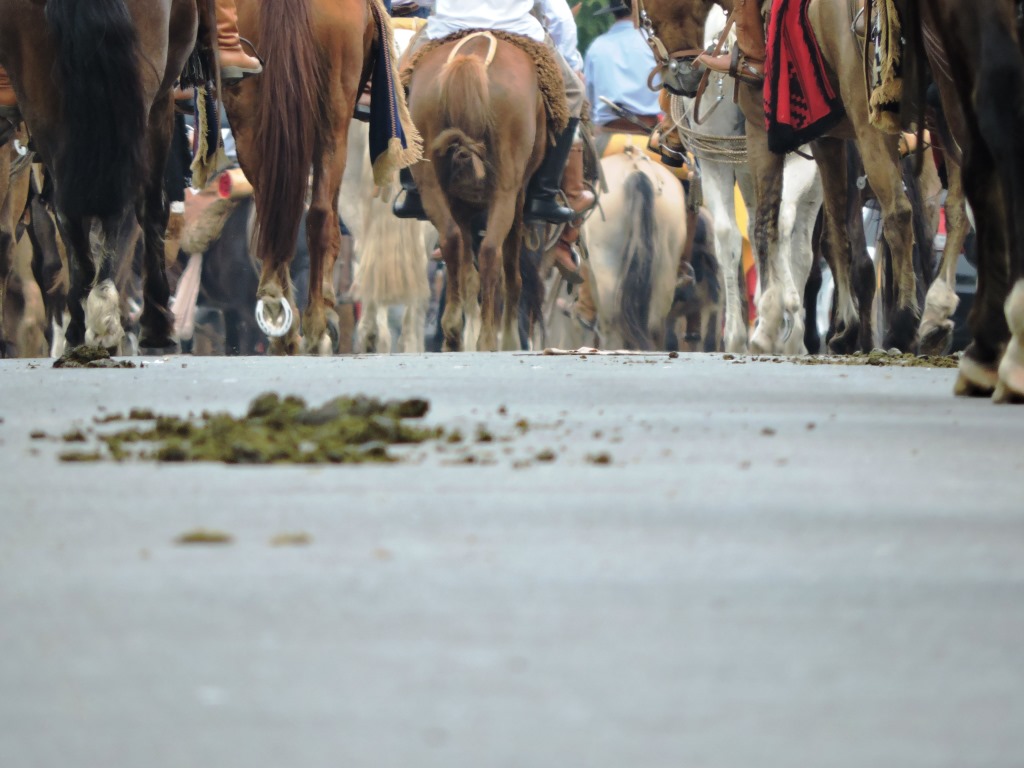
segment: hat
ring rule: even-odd
[[[608,6],[599,9],[593,13],[594,16],[598,16],[623,11],[631,11],[630,0],[608,0]]]

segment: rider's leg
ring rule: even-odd
[[[764,22],[761,13],[761,0],[737,0],[733,11],[737,35],[736,51],[713,57],[706,55],[697,56],[697,60],[713,71],[730,74],[737,79],[752,85],[760,85],[764,79],[764,65],[766,54]]]
[[[21,119],[20,112],[17,105],[17,100],[11,83],[4,68],[0,66],[0,144],[4,143],[13,133]]]
[[[582,279],[573,247],[578,237],[582,214],[595,204],[594,194],[584,183],[582,142],[576,136],[585,97],[582,81],[557,50],[552,48],[562,73],[570,116],[566,129],[558,138],[554,147],[549,147],[540,168],[531,180],[528,190],[528,198],[524,215],[527,220],[538,220],[566,224],[555,252],[555,264],[570,283],[580,283]],[[560,191],[564,192],[568,207],[562,205],[557,198]]]
[[[234,0],[214,0],[215,4],[219,58],[222,80],[229,83],[238,81],[246,77],[262,73],[262,65],[258,59],[248,54],[243,50],[237,25],[238,15]]]
[[[559,66],[563,76],[570,117],[568,124],[553,146],[548,148],[542,164],[531,180],[527,192],[527,201],[524,216],[527,221],[545,221],[553,223],[565,223],[576,217],[576,212],[558,202],[563,173],[573,145],[584,102],[583,86],[579,78],[548,38],[549,47]]]

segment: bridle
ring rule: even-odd
[[[694,64],[696,57],[706,52],[705,48],[693,48],[670,52],[655,32],[653,23],[645,8],[643,0],[634,0],[632,7],[634,25],[641,33],[654,54],[657,64],[648,77],[648,87],[652,90],[657,90],[654,82],[656,77],[660,75],[662,86],[673,94],[681,96],[692,96],[695,89],[684,82],[683,77],[695,77],[702,73],[701,67]]]

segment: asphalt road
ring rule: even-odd
[[[1023,766],[1024,762],[1024,409],[952,398],[953,370],[798,365],[705,357],[580,358],[472,354],[322,359],[164,359],[134,370],[56,371],[45,361],[0,363],[0,764],[1,768],[367,766],[766,768]],[[496,441],[414,448],[404,464],[369,467],[251,467],[60,463],[60,441],[30,439],[36,429],[55,435],[134,405],[176,414],[221,409],[242,412],[250,398],[269,389],[318,402],[343,393],[430,399],[430,422],[474,433],[482,423]],[[178,545],[176,536],[199,527],[231,534],[228,545]],[[307,533],[307,546],[272,546],[275,535]]]

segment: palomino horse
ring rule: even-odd
[[[341,216],[352,235],[356,269],[352,292],[355,299],[361,302],[362,314],[356,329],[355,352],[391,352],[391,334],[387,317],[389,305],[402,305],[404,309],[401,337],[401,352],[424,353],[425,316],[430,293],[427,277],[427,263],[437,239],[436,231],[429,222],[398,218],[393,214],[391,202],[376,194],[367,150],[369,126],[357,121],[351,125],[348,142],[348,156],[339,203]]]
[[[497,350],[502,277],[504,284],[503,348],[518,349],[518,310],[521,287],[519,259],[523,232],[523,209],[526,183],[542,161],[548,134],[546,109],[541,96],[535,63],[521,47],[490,35],[480,35],[426,49],[415,63],[410,82],[410,111],[423,137],[427,160],[411,168],[428,215],[440,234],[448,278],[446,305],[442,321],[446,350],[463,349],[464,310],[467,326],[478,313],[482,314],[478,350]],[[479,230],[486,230],[477,250],[473,247]],[[481,299],[477,309],[478,285]]]
[[[882,205],[885,237],[894,255],[898,305],[885,344],[909,351],[916,345],[918,311],[912,253],[911,209],[903,188],[898,161],[898,137],[883,133],[869,122],[863,55],[855,35],[850,32],[856,3],[845,0],[811,0],[808,13],[831,81],[846,110],[846,117],[824,137],[812,143],[812,151],[820,171],[824,191],[825,239],[837,285],[839,326],[829,345],[836,352],[852,351],[858,343],[859,319],[851,288],[850,243],[845,223],[847,206],[846,155],[842,139],[855,139],[865,163],[868,180]],[[782,192],[784,158],[768,150],[762,88],[741,85],[738,90],[739,104],[747,118],[748,149],[756,189],[755,242],[762,283],[771,283],[773,274],[784,268],[779,239],[779,211]],[[703,48],[704,23],[714,0],[636,0],[635,6],[647,34],[661,43],[660,50],[682,52],[661,57],[662,76],[672,88],[686,95],[696,95],[700,73],[686,62]],[[720,0],[718,4],[731,13],[734,0]]]
[[[686,243],[685,197],[679,180],[659,163],[631,147],[626,152],[605,157],[600,163],[610,191],[602,195],[600,210],[588,218],[583,228],[589,256],[585,263],[597,312],[597,323],[602,345],[607,348],[648,350],[665,346],[666,325],[676,288],[676,276]]]
[[[171,90],[195,44],[197,28],[196,0],[47,0],[46,4],[27,0],[0,0],[0,63],[7,67],[34,145],[55,176],[56,206],[71,256],[70,321],[66,334],[69,345],[94,344],[116,348],[124,335],[120,323],[107,320],[117,315],[118,295],[114,287],[115,251],[125,246],[117,240],[130,217],[137,216],[144,232],[144,310],[141,318],[143,347],[165,349],[174,346],[164,263],[163,237],[168,215],[163,193],[163,174],[171,136],[173,103]]]
[[[1024,402],[1024,152],[1018,142],[1024,130],[1024,46],[1020,27],[1023,9],[1019,0],[978,0],[968,3],[958,0],[908,0],[905,26],[912,62],[919,62],[926,55],[937,84],[950,131],[963,155],[963,185],[977,221],[979,274],[978,292],[968,321],[974,338],[961,359],[956,393],[967,395],[992,395],[997,402]]]
[[[349,124],[359,94],[368,79],[378,41],[370,0],[237,0],[240,34],[251,41],[267,62],[263,73],[225,89],[225,103],[237,146],[239,161],[253,187],[259,225],[256,238],[256,255],[261,264],[257,311],[262,327],[272,336],[271,351],[278,354],[299,351],[299,330],[292,322],[295,304],[289,274],[312,171],[312,193],[307,216],[307,239],[310,255],[309,300],[302,319],[302,342],[307,351],[329,352],[328,314],[334,315],[333,267],[341,247],[336,203],[346,162]]]

